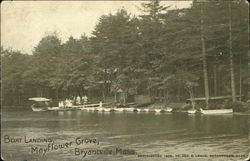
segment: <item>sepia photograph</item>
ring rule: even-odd
[[[197,0],[181,1],[157,0],[131,1],[127,0],[87,1],[14,1],[1,1],[1,130],[1,159],[5,161],[248,161],[250,156],[249,150],[250,80],[249,25],[249,3],[245,0]]]

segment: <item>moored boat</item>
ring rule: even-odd
[[[100,107],[98,108],[97,109],[98,112],[103,112],[104,110],[104,108]]]
[[[125,112],[134,112],[135,108],[123,108]]]
[[[140,112],[141,110],[142,109],[136,108],[134,108],[133,112]]]
[[[103,108],[103,111],[106,112],[111,112],[111,108]]]
[[[35,98],[30,98],[27,100],[35,102],[31,105],[31,109],[36,112],[41,111],[47,111],[50,103],[51,101],[51,99],[49,99],[41,97],[33,97]]]
[[[233,113],[233,110],[231,109],[217,109],[213,110],[201,110],[196,112],[199,113],[207,115],[220,114],[228,114]]]
[[[169,112],[165,109],[155,109],[156,114],[157,113],[160,113]]]
[[[149,109],[142,109],[138,112],[149,112]]]
[[[58,107],[48,107],[48,110],[51,111],[56,111],[61,109]]]
[[[197,113],[197,110],[188,110],[187,113],[189,114],[193,114]]]
[[[33,111],[37,112],[42,111],[47,111],[47,108],[44,108],[31,106],[32,110]]]
[[[124,108],[115,108],[114,110],[118,112],[124,112]]]

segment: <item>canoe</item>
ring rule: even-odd
[[[118,112],[124,112],[124,108],[115,108],[114,110]]]
[[[32,107],[31,107],[33,111],[37,112],[42,111],[46,111],[48,110],[44,108]]]
[[[149,109],[142,109],[138,112],[149,112]]]
[[[123,108],[125,112],[134,112],[135,109],[133,108]]]
[[[172,112],[173,109],[172,108],[168,108],[167,107],[166,112]]]
[[[73,111],[78,110],[81,108],[67,107],[48,107],[48,111]]]
[[[171,111],[171,113],[176,114],[188,114],[188,111]],[[190,112],[191,112],[191,111],[190,110]]]
[[[80,109],[81,110],[90,111],[94,108],[82,107],[78,109]]]
[[[95,109],[99,112],[103,112],[104,110],[104,108],[100,107]]]
[[[92,107],[88,108],[88,111],[94,111],[96,109],[94,108],[90,108]]]
[[[190,114],[194,114],[198,111],[194,110],[188,110],[187,113]]]
[[[54,111],[59,110],[61,109],[58,107],[48,107],[49,112],[50,111]]]
[[[161,109],[155,109],[153,110],[157,113],[160,113],[161,111]]]
[[[167,112],[167,110],[163,109],[154,109],[156,113],[160,113]]]
[[[216,110],[201,110],[199,113],[207,115],[214,114],[228,114],[233,113],[233,110],[231,109],[218,109]]]
[[[136,108],[134,108],[133,112],[140,112],[141,110],[142,109]]]
[[[112,110],[109,108],[103,108],[103,111],[106,112],[110,112]]]
[[[148,112],[150,112],[154,113],[155,111],[155,110],[151,108],[151,109],[148,110]]]

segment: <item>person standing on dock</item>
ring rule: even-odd
[[[81,104],[81,100],[80,96],[77,96],[76,99],[76,104],[79,105]]]
[[[87,104],[88,98],[86,95],[82,97],[83,103],[86,104]]]

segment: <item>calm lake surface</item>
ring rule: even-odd
[[[135,161],[167,160],[174,161],[180,161],[184,160],[197,161],[229,161],[242,160],[247,157],[248,153],[249,144],[248,140],[249,136],[248,115],[232,115],[234,114],[220,115],[200,116],[181,114],[166,114],[144,113],[107,113],[79,111],[50,111],[44,112],[22,111],[8,111],[4,110],[2,113],[2,132],[1,141],[2,155],[6,161],[29,161],[33,160],[38,161],[54,161],[101,160],[114,161],[118,160]],[[44,153],[32,151],[32,147],[36,148],[47,149],[49,142],[32,142],[25,143],[26,136],[26,142],[30,139],[37,138],[48,140],[51,139],[55,145],[68,143],[72,142],[70,146],[55,150],[50,150]],[[76,140],[78,138],[94,141],[91,143],[84,143],[77,145]],[[21,138],[20,142],[7,143],[8,139],[3,138]],[[86,156],[76,153],[76,148],[80,151],[89,151]],[[99,155],[98,151],[107,151]]]

